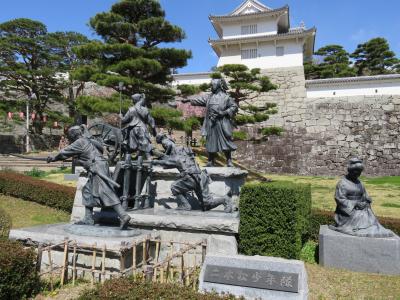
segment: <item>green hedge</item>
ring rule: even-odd
[[[334,218],[334,212],[325,211],[319,210],[313,210],[312,213],[311,219],[310,234],[310,238],[315,241],[318,241],[319,235],[319,230],[321,225],[332,225],[335,223]],[[383,226],[393,231],[398,235],[400,235],[400,219],[396,219],[383,217],[379,217],[378,219]]]
[[[72,211],[75,193],[75,188],[60,185],[41,180],[18,173],[7,171],[0,171],[0,193],[23,199],[23,200],[35,202],[43,205],[68,212]]]
[[[154,284],[150,282],[135,282],[129,278],[119,278],[106,281],[103,285],[99,285],[94,289],[85,291],[77,300],[103,300],[126,299],[133,300],[156,299],[199,300],[219,300],[223,299],[228,300],[238,299],[233,296],[226,295],[224,296],[219,296],[215,294],[205,293],[200,293],[189,288],[172,284],[159,284],[161,283]]]
[[[288,182],[273,182],[271,183],[258,183],[248,184],[243,187],[241,191],[240,204],[240,211],[241,219],[239,229],[239,248],[241,253],[248,255],[258,255],[275,256],[292,259],[298,259],[302,248],[303,243],[307,240],[310,230],[311,208],[311,190],[310,185],[296,184]]]
[[[6,240],[0,240],[0,299],[25,299],[31,297],[40,290],[40,280],[36,270],[36,253],[30,248],[25,249],[20,243]]]
[[[3,239],[8,239],[10,228],[11,230],[12,223],[11,218],[4,210],[0,208],[0,240]]]

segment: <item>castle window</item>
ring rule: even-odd
[[[247,25],[241,26],[241,34],[244,35],[253,34],[257,33],[257,24],[252,24],[254,25]]]
[[[282,46],[278,46],[280,47],[276,47],[276,56],[284,56],[284,47]]]
[[[257,49],[244,49],[246,50],[241,50],[241,59],[253,59],[258,57],[258,53]]]

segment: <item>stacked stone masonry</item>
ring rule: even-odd
[[[400,96],[394,95],[361,96],[326,98],[306,98],[304,73],[302,68],[292,68],[264,72],[279,88],[258,99],[255,104],[260,105],[266,102],[273,102],[278,104],[278,113],[262,125],[263,127],[272,125],[284,127],[285,132],[281,137],[273,136],[266,139],[260,139],[257,126],[250,126],[243,128],[257,141],[243,141],[237,142],[238,146],[236,157],[241,163],[259,171],[269,173],[282,173],[312,175],[342,175],[345,171],[345,166],[349,157],[358,156],[364,159],[366,167],[365,174],[373,176],[394,175],[400,175],[400,132],[399,128],[400,114]]]

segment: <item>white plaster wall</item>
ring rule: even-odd
[[[263,43],[259,43],[258,48],[258,53],[259,57],[254,59],[248,59],[242,60],[239,46],[228,46],[228,49],[224,50],[219,60],[218,67],[227,64],[243,64],[250,68],[259,68],[264,69],[279,68],[303,66],[303,42],[299,40],[298,44],[295,40],[291,41],[286,41],[278,42],[276,46],[275,46],[274,42]],[[285,55],[281,56],[276,56],[276,47],[283,46]],[[253,44],[246,44],[242,45],[242,49],[253,49],[258,47],[255,43]]]
[[[370,95],[400,95],[400,78],[399,80],[387,81],[377,80],[365,82],[358,81],[360,82],[343,83],[339,86],[338,84],[332,85],[333,84],[319,85],[311,86],[307,87],[307,98],[335,97],[351,96]]]
[[[264,35],[269,34],[277,34],[277,20],[272,19],[260,21],[262,20],[257,20],[251,21],[230,23],[223,25],[223,39],[229,39],[241,37],[256,36]],[[243,35],[241,33],[241,26],[249,25],[253,25],[257,23],[257,34]]]
[[[178,74],[173,76],[174,80],[172,83],[172,86],[183,85],[181,84],[199,85],[205,83],[210,83],[211,79],[209,74],[199,73],[194,73],[190,74]]]

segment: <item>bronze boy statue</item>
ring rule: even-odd
[[[69,129],[68,133],[71,144],[63,149],[54,157],[48,156],[47,163],[63,160],[72,157],[76,158],[84,167],[88,173],[88,180],[82,191],[82,202],[85,207],[85,218],[77,224],[86,225],[94,225],[93,210],[94,207],[112,207],[118,215],[120,222],[120,228],[125,229],[128,225],[131,218],[129,216],[122,207],[119,198],[116,194],[114,188],[119,185],[111,179],[108,162],[103,157],[103,146],[95,140],[91,138],[88,134],[84,134],[85,128],[81,126],[74,126]]]

